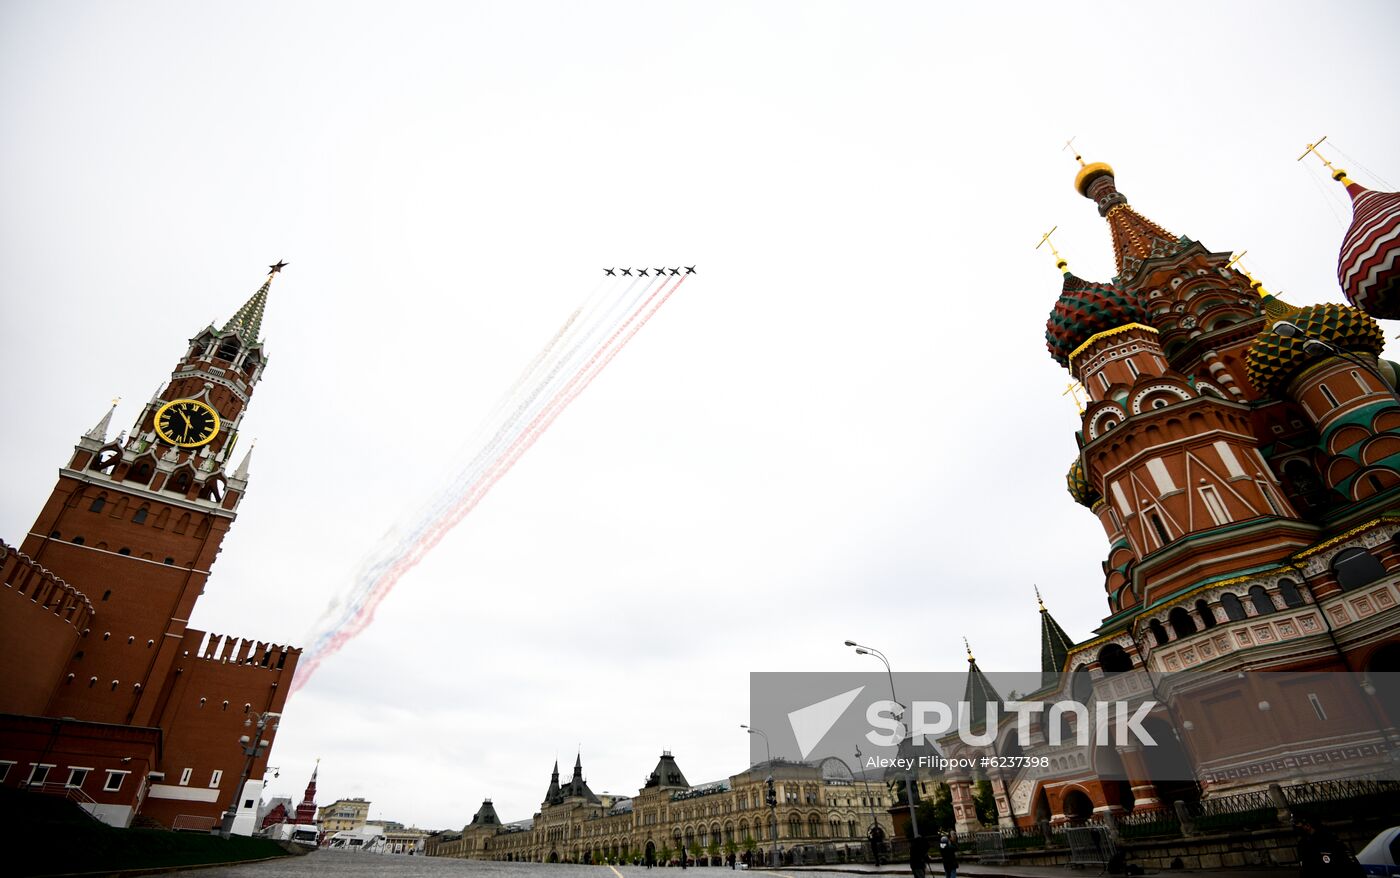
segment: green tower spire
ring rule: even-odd
[[[280,261],[270,266],[270,271],[266,280],[256,293],[230,318],[223,328],[224,333],[235,332],[244,346],[257,343],[269,290],[273,277],[289,263]]]

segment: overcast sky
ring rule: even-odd
[[[488,795],[506,821],[534,813],[556,755],[568,770],[579,747],[593,789],[633,794],[666,747],[694,783],[746,767],[749,671],[876,669],[841,645],[847,637],[878,645],[901,671],[962,669],[965,634],[984,668],[1021,670],[1039,663],[1034,583],[1071,636],[1083,640],[1106,613],[1101,526],[1063,490],[1078,418],[1042,336],[1060,281],[1038,239],[1051,225],[1073,271],[1099,281],[1115,273],[1105,222],[1072,188],[1071,135],[1088,160],[1111,162],[1132,205],[1160,224],[1218,251],[1248,249],[1245,265],[1294,304],[1341,300],[1334,265],[1349,206],[1303,146],[1323,135],[1366,166],[1340,161],[1364,185],[1400,180],[1395,3],[972,4],[767,2],[169,3],[9,2],[0,7],[0,245],[3,303],[0,538],[20,543],[77,439],[121,395],[115,426],[128,427],[199,328],[228,318],[283,258],[263,325],[270,362],[242,430],[257,441],[249,491],[192,626],[298,645],[380,535],[418,509],[470,456],[473,429],[609,265],[696,263],[697,273],[480,505],[385,601],[373,623],[290,700],[274,750],[271,792],[298,796],[319,756],[321,801],[363,795],[377,817],[434,828],[461,826]]]

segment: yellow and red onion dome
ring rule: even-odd
[[[1101,495],[1088,480],[1080,457],[1076,457],[1073,462],[1066,476],[1067,488],[1075,502],[1087,508],[1091,508],[1101,499]]]
[[[1351,303],[1374,317],[1393,319],[1400,318],[1400,193],[1370,191],[1353,182],[1348,182],[1347,189],[1353,204],[1353,220],[1344,238],[1339,256],[1338,277],[1342,290]]]
[[[1058,363],[1068,368],[1070,354],[1095,334],[1132,323],[1146,323],[1146,312],[1132,295],[1111,284],[1086,281],[1066,271],[1062,294],[1055,305],[1047,322],[1046,337],[1048,351]]]
[[[1384,335],[1378,323],[1369,315],[1355,308],[1330,303],[1301,307],[1288,318],[1302,332],[1292,337],[1286,337],[1270,330],[1261,333],[1249,349],[1246,359],[1246,372],[1251,383],[1262,392],[1277,395],[1289,378],[1307,363],[1317,358],[1315,354],[1304,351],[1304,344],[1312,338],[1345,351],[1378,355],[1384,347]]]

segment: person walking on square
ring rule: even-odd
[[[957,878],[958,858],[955,846],[946,835],[940,838],[940,854],[946,878]]]
[[[1294,826],[1299,834],[1298,853],[1301,864],[1302,878],[1363,878],[1367,871],[1358,861],[1348,846],[1329,830],[1319,826],[1309,817],[1295,817]]]
[[[926,874],[930,844],[925,836],[916,836],[910,840],[910,867],[914,878],[925,878]]]

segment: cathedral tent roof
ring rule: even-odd
[[[1041,649],[1042,685],[1050,685],[1056,682],[1065,665],[1070,650],[1073,646],[1073,641],[1053,617],[1049,613],[1043,602],[1039,600],[1039,594],[1037,589],[1037,596],[1041,621]]]
[[[968,703],[971,714],[968,728],[975,728],[985,725],[988,703],[1000,704],[1004,701],[978,666],[969,646],[967,659],[969,665],[968,676],[962,701]]]
[[[1076,177],[1075,184],[1080,194],[1096,202],[1100,214],[1107,219],[1112,237],[1116,265],[1122,282],[1127,283],[1135,277],[1143,263],[1150,259],[1170,256],[1182,248],[1188,242],[1138,213],[1129,205],[1125,196],[1117,190],[1113,169],[1105,163],[1094,163],[1083,166]]]

